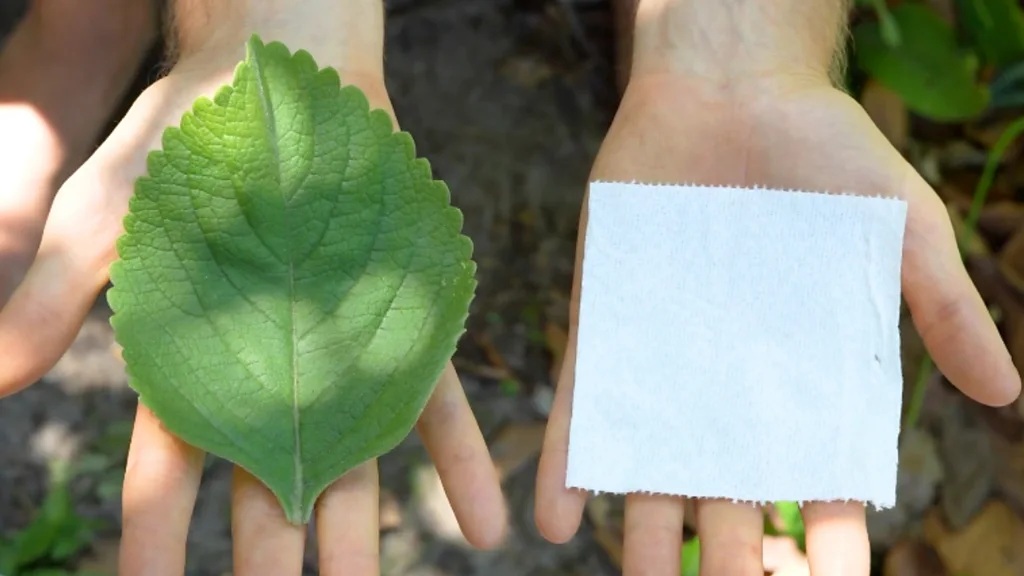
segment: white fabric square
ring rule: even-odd
[[[585,238],[575,383],[569,442],[567,487],[602,492],[623,493],[644,492],[758,502],[782,501],[856,500],[884,508],[894,505],[902,386],[899,328],[901,255],[907,205],[900,199],[760,189],[630,184],[597,182],[590,185],[589,220]]]

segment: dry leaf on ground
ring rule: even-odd
[[[905,508],[911,515],[916,516],[928,508],[934,501],[936,489],[943,478],[943,469],[936,443],[932,436],[923,430],[912,428],[903,431],[899,448],[899,463],[897,492],[899,504]]]
[[[992,444],[995,456],[995,478],[997,490],[1018,512],[1024,514],[1024,442],[1012,442],[997,436],[992,439]],[[1020,544],[1024,548],[1024,541]]]
[[[951,405],[949,411],[944,419],[939,449],[944,471],[944,481],[941,488],[941,507],[952,529],[959,529],[967,525],[981,509],[994,487],[995,467],[989,429],[970,415],[962,405]]]
[[[925,520],[924,529],[925,540],[935,548],[951,573],[981,576],[1020,576],[1024,571],[1024,521],[1005,504],[998,501],[990,501],[966,528],[956,532],[949,528],[938,509],[933,509]]]
[[[978,220],[978,228],[981,233],[999,243],[1005,242],[1024,225],[1024,205],[1014,201],[1006,200],[990,203],[982,210]]]
[[[1024,228],[1020,228],[1010,238],[999,255],[999,261],[1000,269],[1007,281],[1017,290],[1018,294],[1024,294]]]
[[[544,438],[545,426],[544,422],[520,422],[507,425],[499,432],[490,444],[490,452],[502,482],[534,458],[540,453]]]
[[[886,554],[883,566],[883,576],[948,576],[949,573],[935,549],[923,542],[912,540],[903,540],[892,547]]]

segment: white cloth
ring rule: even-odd
[[[900,199],[775,190],[592,182],[585,245],[567,477],[567,487],[614,493],[655,493],[759,502],[854,500],[884,508],[894,505],[902,386],[899,329],[901,255],[907,205]]]

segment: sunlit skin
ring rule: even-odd
[[[715,66],[713,47],[743,54],[744,50],[715,39],[705,46],[701,37],[739,41],[755,27],[714,16],[715,7],[724,6],[735,16],[744,5],[764,7],[772,2],[676,0],[641,0],[630,79],[612,126],[593,166],[590,180],[669,182],[804,189],[902,197],[910,204],[904,246],[902,287],[916,327],[941,371],[964,393],[985,405],[1007,405],[1019,395],[1020,378],[986,308],[962,265],[946,210],[932,189],[887,141],[856,101],[831,85],[831,45],[815,51],[813,38],[804,38],[806,54],[819,56],[806,62],[794,58],[776,31],[755,40],[787,57],[727,58]],[[537,481],[536,518],[541,533],[552,542],[566,542],[578,529],[587,494],[565,488],[567,445],[572,398],[580,283],[578,266],[583,244],[581,236],[577,248],[577,267],[571,302],[569,341],[544,444]],[[763,512],[755,506],[707,499],[696,503],[696,522],[702,543],[701,575],[762,575]],[[626,497],[624,567],[625,576],[676,576],[679,572],[684,503],[679,497],[630,495]],[[804,507],[808,558],[812,576],[867,576],[871,568],[863,504],[811,503]],[[673,20],[656,16],[700,8],[679,23],[709,16],[703,31],[672,36],[674,47],[658,40],[660,23]],[[783,0],[770,7],[781,22],[795,3]],[[795,31],[802,17],[814,18],[805,11],[791,14]],[[587,225],[585,201],[580,223],[581,235]],[[838,36],[824,34],[818,40],[824,43]],[[679,38],[696,38],[691,45]]]

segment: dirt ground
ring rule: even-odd
[[[483,429],[507,455],[506,491],[515,524],[509,541],[499,552],[475,552],[462,543],[428,460],[415,437],[381,461],[385,530],[382,534],[383,574],[428,576],[613,574],[614,568],[586,528],[567,546],[546,545],[536,532],[531,514],[535,459],[531,454],[550,400],[549,354],[540,335],[549,322],[564,324],[578,210],[589,167],[612,115],[615,99],[610,62],[610,19],[604,2],[410,0],[390,2],[387,38],[387,83],[403,128],[414,135],[418,148],[453,191],[453,201],[465,214],[465,231],[475,242],[480,284],[470,330],[457,355],[464,381]],[[114,573],[111,552],[117,548],[118,482],[136,400],[114,355],[108,308],[100,301],[70,351],[40,383],[0,404],[0,534],[27,524],[45,492],[47,461],[69,458],[88,463],[74,485],[79,511],[108,524],[91,565]],[[230,572],[229,497],[230,465],[211,460],[196,510],[189,543],[189,574],[214,576]],[[489,370],[496,354],[500,356],[504,372]],[[308,573],[316,573],[311,549]]]

